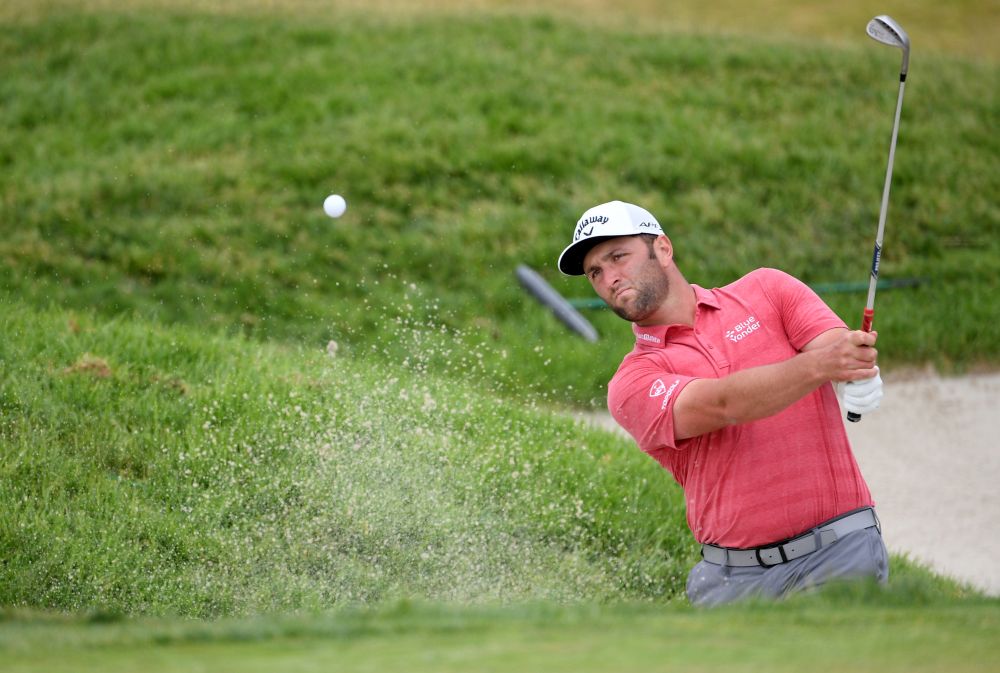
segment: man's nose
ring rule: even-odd
[[[614,271],[609,270],[604,272],[602,281],[604,281],[605,287],[609,292],[613,292],[622,280],[621,275]]]
[[[620,277],[614,274],[609,273],[606,277],[607,285],[608,288],[613,290],[616,286],[616,285],[620,283]]]

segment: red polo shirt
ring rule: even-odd
[[[615,420],[634,437],[640,448],[669,470],[685,492],[688,523],[697,541],[737,548],[755,547],[790,538],[846,511],[874,504],[848,442],[834,388],[829,382],[784,410],[768,418],[729,427],[679,442],[674,439],[673,403],[687,384],[697,378],[721,378],[736,371],[786,360],[821,333],[845,325],[810,288],[787,274],[773,269],[758,269],[726,287],[710,290],[693,285],[697,303],[694,325],[632,326],[637,338],[634,350],[627,355],[609,385],[608,406]]]

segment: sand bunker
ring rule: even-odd
[[[1000,535],[996,534],[1000,523],[1000,398],[1000,373],[948,378],[928,373],[896,380],[886,375],[885,395],[880,409],[857,423],[847,423],[847,432],[873,495],[883,524],[884,539],[891,551],[903,552],[942,573],[973,584],[994,595],[1000,595]]]

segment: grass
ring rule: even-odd
[[[0,604],[66,610],[97,608],[118,614],[167,614],[214,617],[375,603],[401,596],[461,603],[524,600],[662,600],[676,596],[694,549],[684,527],[683,500],[667,474],[617,436],[585,430],[572,420],[499,399],[491,393],[435,376],[392,371],[371,360],[356,360],[179,328],[164,328],[123,320],[107,322],[88,314],[43,313],[8,304],[3,327],[0,444]]]
[[[989,671],[998,651],[993,636],[1000,618],[996,602],[935,603],[922,606],[863,605],[842,596],[804,598],[779,606],[733,608],[705,613],[681,607],[622,605],[602,609],[540,605],[499,608],[462,608],[403,603],[377,609],[292,617],[224,621],[206,625],[147,620],[122,623],[90,622],[83,618],[53,617],[39,613],[17,615],[16,631],[5,634],[6,663],[10,671],[125,671],[139,666],[154,673],[208,668],[221,671],[275,670],[302,671],[338,670],[489,671],[524,670],[585,671],[675,671],[731,669],[738,671],[796,671],[807,667],[826,672],[850,668],[862,671]]]
[[[835,6],[821,3],[721,0],[711,3],[697,3],[686,0],[622,0],[612,5],[594,0],[547,0],[543,3],[520,0],[316,0],[211,0],[129,0],[125,3],[108,0],[15,0],[0,8],[0,19],[42,20],[59,11],[103,13],[109,11],[176,11],[227,16],[239,15],[266,18],[274,16],[325,20],[357,12],[408,21],[441,16],[548,16],[589,27],[599,26],[642,33],[671,33],[733,36],[787,43],[857,44],[865,39],[861,29],[873,15],[873,8],[867,0],[844,0]],[[993,28],[1000,17],[996,4],[979,0],[957,0],[944,4],[930,0],[908,0],[904,5],[881,8],[900,19],[921,52],[954,55],[994,62],[1000,59],[1000,49],[993,38]]]
[[[706,286],[723,284],[755,266],[778,266],[815,283],[865,279],[880,197],[899,55],[873,44],[839,47],[657,34],[635,41],[622,29],[600,31],[540,16],[447,15],[423,22],[349,13],[325,20],[156,11],[108,11],[51,13],[36,21],[8,20],[1,42],[0,162],[7,176],[0,194],[0,290],[36,305],[93,306],[110,316],[124,313],[318,346],[334,338],[350,352],[376,350],[393,363],[406,357],[391,339],[374,339],[393,318],[447,325],[493,347],[484,351],[504,393],[543,392],[575,404],[596,404],[629,341],[629,331],[610,313],[590,313],[604,338],[596,347],[575,339],[518,287],[512,269],[522,261],[538,269],[566,296],[591,296],[585,281],[564,279],[552,268],[576,216],[591,204],[615,197],[641,202],[658,215],[674,241],[688,279]],[[996,79],[996,65],[915,52],[902,127],[882,273],[884,278],[925,278],[923,286],[880,294],[877,317],[884,367],[932,363],[948,372],[996,362],[998,342],[979,326],[997,314],[997,160],[995,100],[981,95],[982,83]],[[826,296],[845,320],[857,325],[864,293]],[[319,204],[332,190],[346,194],[350,209],[340,221],[325,219]]]
[[[620,437],[578,425],[557,411],[603,404],[604,386],[630,342],[627,327],[606,312],[588,313],[604,336],[596,346],[575,339],[518,288],[512,270],[522,261],[538,269],[566,296],[589,296],[583,282],[558,277],[553,264],[577,215],[598,200],[625,198],[649,206],[670,232],[689,280],[712,287],[758,266],[778,266],[816,284],[865,279],[882,182],[899,55],[847,36],[870,17],[857,1],[820,12],[803,5],[700,7],[633,0],[616,19],[587,0],[566,0],[541,11],[516,2],[383,2],[370,12],[312,2],[15,2],[0,8],[0,426],[0,650],[9,670],[323,668],[662,670],[715,669],[982,670],[996,658],[997,602],[896,556],[889,589],[836,590],[778,605],[695,613],[680,598],[695,553],[678,489],[667,474]],[[915,37],[882,276],[925,279],[918,287],[880,293],[876,320],[883,368],[931,363],[948,372],[996,365],[998,247],[996,99],[981,93],[997,76],[995,45],[976,36],[996,13],[991,4],[914,2],[896,16]],[[850,324],[857,324],[863,293],[823,295]],[[340,221],[324,218],[320,203],[330,191],[346,195],[349,211]],[[720,31],[687,30],[697,16]]]
[[[896,556],[888,589],[831,590],[773,613],[766,605],[730,613],[692,612],[679,598],[696,550],[684,523],[682,494],[664,472],[618,436],[583,427],[538,405],[515,404],[454,380],[385,369],[376,359],[355,359],[175,326],[8,304],[2,333],[0,403],[0,605],[0,651],[9,670],[127,670],[140,664],[150,671],[254,666],[313,671],[337,660],[345,670],[400,666],[416,657],[413,670],[502,669],[555,665],[594,671],[617,661],[622,671],[655,665],[669,671],[705,661],[741,665],[778,660],[790,671],[825,642],[831,669],[857,657],[873,668],[891,662],[890,670],[952,662],[973,671],[990,659],[999,603]],[[930,632],[950,650],[923,641]]]

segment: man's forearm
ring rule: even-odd
[[[800,353],[786,361],[743,370],[720,379],[699,379],[688,384],[675,404],[675,437],[679,439],[696,436],[727,426],[765,418],[781,411],[811,392],[826,382],[815,365],[816,356],[806,353]]]
[[[719,379],[699,379],[691,382],[681,392],[674,404],[675,440],[689,438],[731,425],[752,421],[778,413],[828,381],[856,380],[873,376],[876,356],[873,333],[843,331],[830,337],[823,344],[800,353],[785,361],[743,370]]]

